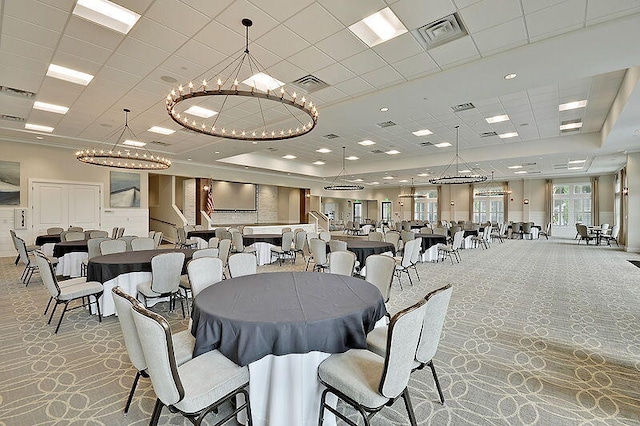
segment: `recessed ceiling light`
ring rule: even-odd
[[[380,183],[378,181],[374,181],[374,182],[369,183],[372,185],[377,185]]]
[[[192,161],[192,158],[189,158],[186,160],[191,161]]]
[[[220,151],[214,151],[215,154],[220,154]]]
[[[54,113],[62,114],[66,114],[67,113],[69,108],[67,107],[37,101],[35,102],[34,103],[33,108],[36,109]]]
[[[286,84],[264,73],[260,72],[248,78],[241,83],[243,83],[250,87],[255,87],[255,88],[264,92],[268,90],[272,91]]]
[[[452,146],[451,143],[447,142],[444,142],[435,144],[433,145],[439,148],[448,147]]]
[[[391,150],[384,152],[389,155],[395,155],[400,153],[400,151],[396,150]]]
[[[354,180],[352,181],[354,182],[363,182],[363,179],[359,178]]]
[[[209,118],[217,114],[218,114],[218,112],[194,105],[183,112],[189,114],[203,118]]]
[[[430,130],[426,129],[422,129],[424,130],[420,130],[412,132],[413,135],[418,136],[424,136],[433,134]]]
[[[347,159],[346,160],[354,161],[355,160],[359,160],[359,157],[355,156],[350,156],[345,158]]]
[[[399,183],[406,183],[409,181],[405,179],[402,180],[399,180]]]
[[[577,129],[581,128],[583,123],[580,121],[581,122],[567,123],[569,124],[560,125],[560,130],[566,130]]]
[[[509,119],[508,115],[504,114],[506,115],[499,115],[491,117],[485,119],[487,123],[494,124],[492,123],[497,123],[502,122],[510,120]]]
[[[519,169],[523,167],[522,165],[515,165],[511,166],[508,166],[508,169]]]
[[[330,149],[325,148],[321,148],[317,150],[316,151],[316,152],[323,153],[329,153],[333,151]]]
[[[322,165],[327,164],[323,161],[319,160],[316,161],[311,164],[318,165]]]
[[[360,142],[358,142],[359,144],[364,146],[368,146],[376,144],[376,143],[370,140],[364,140]]]
[[[293,155],[287,154],[289,155],[285,155],[281,158],[288,159],[294,159],[298,158],[294,155]]]
[[[175,130],[165,128],[157,126],[154,126],[147,130],[150,132],[166,135],[170,135],[176,132],[175,131]]]
[[[387,107],[384,107],[380,108],[381,113],[382,112],[386,112],[389,111],[389,108]]]
[[[567,162],[569,163],[567,164],[581,164],[586,162],[586,160],[572,160]]]
[[[160,79],[165,82],[170,83],[172,84],[177,83],[178,80],[172,76],[164,75],[165,76],[161,76]]]
[[[140,15],[119,5],[106,0],[78,0],[73,12],[74,15],[81,17],[97,24],[114,30],[123,34],[127,34],[140,18]]]
[[[36,139],[41,140],[45,139],[44,138],[40,136],[37,136]]]
[[[146,143],[144,142],[133,140],[126,140],[121,144],[125,145],[137,147],[142,147],[146,145]]]
[[[51,77],[56,78],[73,83],[82,85],[86,86],[90,83],[94,76],[89,74],[53,64],[50,64],[47,71],[46,75]]]
[[[51,132],[55,129],[53,127],[41,125],[26,123],[25,125],[25,129],[37,131],[50,132]]]
[[[429,173],[421,173],[416,176],[423,177],[429,176]]]
[[[524,170],[522,170],[514,172],[514,174],[525,174],[528,172]]]
[[[351,31],[366,44],[370,47],[372,47],[398,36],[407,32],[406,28],[394,13],[388,7],[378,12],[373,14],[350,26],[349,29]]]
[[[568,170],[579,170],[583,169],[583,166],[575,166],[571,167],[568,167]]]
[[[559,107],[559,111],[564,111],[569,110],[586,107],[588,101],[586,100],[579,100],[581,101],[567,102],[569,103],[560,104]]]
[[[395,178],[391,176],[386,176],[384,177],[383,178],[383,179],[388,180],[392,180]]]
[[[517,137],[518,135],[518,133],[516,132],[509,132],[507,133],[499,134],[498,136],[503,139],[508,138]]]
[[[468,169],[463,169],[465,170],[459,170],[459,173],[469,173],[472,171]]]
[[[506,80],[509,80],[513,79],[517,77],[517,74],[515,73],[508,73],[510,74],[506,74],[503,78]]]

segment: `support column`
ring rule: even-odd
[[[627,155],[626,180],[628,189],[626,217],[625,219],[626,227],[626,250],[629,252],[640,252],[640,153],[636,152]]]

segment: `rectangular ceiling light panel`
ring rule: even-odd
[[[250,87],[254,87],[259,90],[265,92],[274,90],[286,84],[264,73],[260,72],[246,79],[242,83]]]
[[[184,111],[185,113],[189,114],[203,118],[209,118],[217,114],[218,114],[218,112],[194,105]]]
[[[53,64],[50,64],[47,71],[46,75],[55,78],[70,82],[72,83],[79,84],[86,86],[91,82],[94,76],[89,74],[68,68]]]
[[[49,133],[53,131],[54,129],[53,127],[35,124],[27,123],[25,125],[25,129],[37,131],[47,132]]]
[[[34,104],[33,108],[39,110],[55,113],[60,114],[65,114],[67,113],[69,108],[67,107],[36,101]]]
[[[142,16],[113,2],[106,0],[78,0],[72,14],[123,34],[127,34]]]
[[[147,131],[151,132],[166,135],[170,135],[176,132],[175,131],[175,130],[165,128],[157,126],[153,126]]]
[[[373,14],[354,24],[349,27],[352,32],[366,44],[370,47],[375,46],[403,34],[407,32],[407,29],[389,7]]]
[[[559,105],[559,112],[569,110],[586,107],[587,103],[587,100],[580,100],[582,101],[577,101],[565,103]]]
[[[486,122],[491,124],[496,123],[507,121],[509,120],[509,119],[508,115],[499,115],[497,116],[486,118]]]
[[[121,143],[124,145],[136,147],[143,147],[147,144],[144,142],[133,140],[125,140],[125,141]]]

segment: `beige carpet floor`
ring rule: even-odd
[[[403,277],[403,292],[395,281],[390,303],[392,313],[407,306],[441,285],[453,283],[454,291],[439,351],[434,360],[447,402],[440,405],[429,370],[415,373],[410,382],[410,392],[420,425],[640,425],[640,269],[626,260],[640,260],[638,254],[629,254],[615,248],[578,245],[572,240],[547,240],[495,242],[489,250],[463,250],[461,264],[429,263],[419,265],[420,280],[412,288]],[[42,314],[48,297],[37,275],[26,289],[18,280],[22,269],[13,265],[13,258],[1,258],[0,269],[0,425],[147,425],[155,398],[149,379],[141,379],[128,417],[121,414],[135,372],[129,362],[116,317],[105,318],[101,324],[83,311],[74,311],[66,317],[57,336]],[[373,425],[408,425],[401,400],[374,417]],[[184,329],[188,323],[176,313],[168,313],[166,304],[159,304],[153,309],[168,318],[174,331]],[[182,425],[190,423],[165,409],[160,424]],[[296,264],[261,266],[260,272],[304,268],[300,259]],[[357,417],[351,409],[340,406],[352,419]]]

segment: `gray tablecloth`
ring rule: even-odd
[[[243,235],[243,241],[245,246],[250,245],[256,242],[263,242],[279,246],[282,244],[282,234],[251,234],[249,235]]]
[[[88,252],[87,240],[81,240],[79,241],[69,241],[59,242],[55,244],[53,252],[54,257],[61,257],[68,253],[77,252]]]
[[[196,338],[194,356],[216,349],[239,365],[247,365],[269,354],[280,355],[318,351],[329,353],[340,353],[352,348],[366,348],[366,335],[386,312],[382,296],[376,287],[361,279],[325,273],[278,272],[245,276],[222,281],[203,290],[194,300],[192,333]]]

